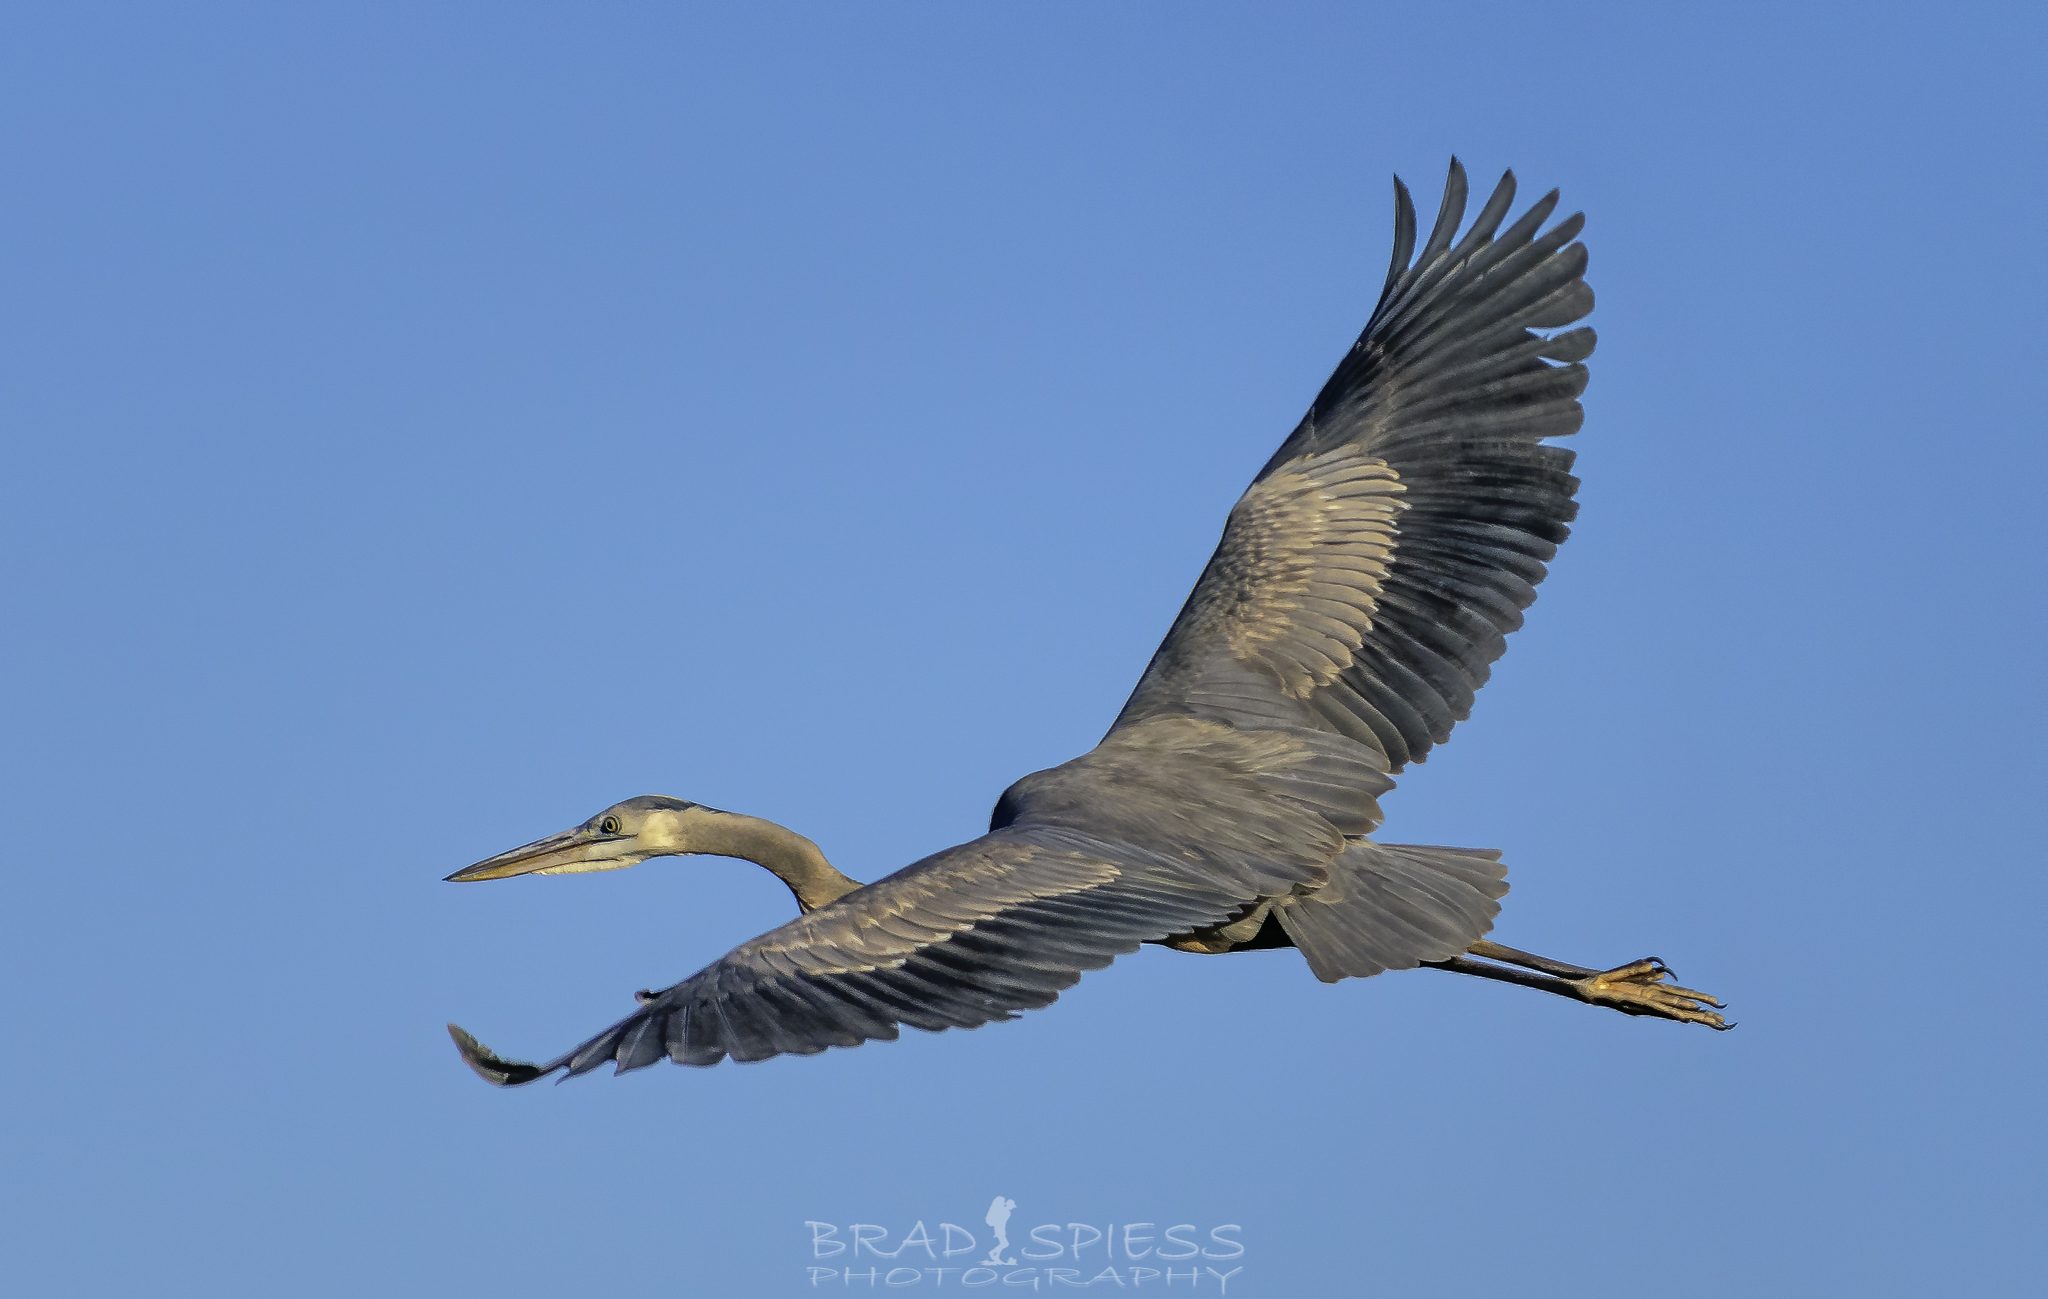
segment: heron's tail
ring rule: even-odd
[[[1338,859],[1325,886],[1277,903],[1272,913],[1319,979],[1330,982],[1447,959],[1462,953],[1489,931],[1508,886],[1498,851],[1376,843],[1352,840]]]

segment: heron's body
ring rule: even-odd
[[[864,886],[834,870],[809,840],[771,823],[654,795],[626,801],[570,831],[458,871],[458,880],[616,868],[662,854],[711,853],[756,860],[789,883],[802,914],[668,989],[642,994],[635,1014],[546,1065],[505,1061],[454,1029],[466,1060],[491,1082],[520,1083],[553,1071],[762,1058],[896,1036],[900,1024],[929,1029],[976,1025],[1048,1003],[1082,974],[1148,941],[1203,954],[1293,945],[1325,981],[1425,965],[1525,984],[1626,1011],[1724,1027],[1712,999],[1669,984],[1662,963],[1647,960],[1600,972],[1485,942],[1507,883],[1496,852],[1373,843],[1382,793],[1465,717],[1575,514],[1571,453],[1547,441],[1577,431],[1593,332],[1569,327],[1591,310],[1577,216],[1544,231],[1555,193],[1503,229],[1515,186],[1505,177],[1461,239],[1465,178],[1454,162],[1438,223],[1415,259],[1413,210],[1398,182],[1396,249],[1386,287],[1362,337],[1232,512],[1216,553],[1109,734],[1088,754],[1018,781],[999,799],[989,833]]]

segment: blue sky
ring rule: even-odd
[[[1239,1295],[2015,1293],[2040,1285],[2040,858],[2043,101],[2038,14],[1950,5],[1823,14],[1640,7],[630,6],[435,6],[16,6],[0,46],[4,663],[5,1169],[8,1270],[28,1293],[809,1295],[810,1222],[981,1225],[991,1195],[1016,1199],[1015,1224],[1235,1224]],[[1363,321],[1386,261],[1392,171],[1432,199],[1451,153],[1586,210],[1601,339],[1581,438],[1582,522],[1470,723],[1387,799],[1389,839],[1504,848],[1513,874],[1500,939],[1591,964],[1655,953],[1732,1004],[1740,1030],[1717,1036],[1425,971],[1325,988],[1289,952],[1206,960],[1147,950],[1020,1023],[796,1060],[493,1093],[460,1067],[440,1029],[452,1017],[512,1054],[552,1053],[787,914],[787,894],[750,866],[697,858],[607,875],[454,888],[446,871],[650,790],[779,818],[866,878],[976,833],[1006,783],[1093,743],[1177,608],[1234,500]]]

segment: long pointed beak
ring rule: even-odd
[[[600,836],[580,827],[572,830],[544,838],[475,863],[445,877],[448,881],[467,882],[499,879],[532,873],[604,869],[614,865],[630,864],[617,849],[626,840],[618,836]]]

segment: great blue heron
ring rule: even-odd
[[[1508,981],[1631,1013],[1724,1028],[1716,999],[1676,985],[1654,957],[1599,971],[1485,942],[1507,884],[1498,852],[1370,842],[1392,775],[1445,739],[1485,681],[1575,515],[1573,453],[1545,441],[1579,429],[1593,330],[1569,328],[1592,309],[1578,214],[1543,230],[1558,201],[1554,190],[1504,229],[1516,188],[1508,172],[1460,239],[1467,179],[1454,159],[1435,226],[1417,257],[1414,204],[1398,178],[1392,266],[1371,320],[1302,419],[1232,510],[1217,550],[1113,727],[1089,754],[1015,782],[996,803],[989,833],[864,886],[833,868],[810,840],[773,822],[654,795],[625,800],[572,829],[485,860],[448,877],[460,881],[623,868],[659,855],[714,854],[757,862],[789,885],[801,914],[666,990],[639,993],[637,1011],[543,1065],[504,1060],[451,1024],[462,1057],[489,1082],[509,1086],[614,1061],[620,1073],[667,1058],[689,1066],[817,1052],[919,1029],[975,1026],[1047,1004],[1081,975],[1148,941],[1199,954],[1294,946],[1325,982],[1420,966]]]

